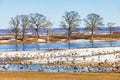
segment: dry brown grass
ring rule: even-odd
[[[112,73],[75,73],[73,72],[69,73],[63,72],[65,73],[56,73],[50,72],[52,73],[48,72],[15,72],[11,71],[9,72],[5,71],[1,71],[0,74],[0,80],[120,80],[120,74],[119,72],[115,73],[111,72]]]
[[[21,39],[19,36],[19,41],[14,41],[6,42],[2,42],[0,41],[0,44],[19,44],[32,43],[36,43],[37,42],[37,38],[34,36],[26,36],[24,41],[21,41]],[[119,33],[117,34],[113,34],[112,38],[111,40],[109,34],[103,35],[98,34],[100,35],[94,35],[94,40],[104,40],[108,41],[112,40],[110,41],[115,40],[120,40],[120,34]],[[50,36],[49,39],[50,42],[56,42],[61,41],[61,39],[67,39],[66,35],[59,36],[57,35],[53,35],[55,36]],[[73,40],[78,39],[86,39],[90,40],[91,36],[90,38],[90,35],[78,34],[77,35],[73,35],[72,34],[71,39],[75,39]],[[3,36],[1,37],[0,35],[0,40],[4,40],[8,40],[14,37],[15,36],[10,37],[12,36]],[[46,40],[47,42],[47,36],[42,36],[39,38]],[[64,41],[66,42],[68,40]]]

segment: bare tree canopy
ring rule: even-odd
[[[44,27],[46,29],[47,35],[47,42],[49,42],[49,37],[50,31],[49,31],[53,24],[52,23],[50,20],[47,20]]]
[[[17,15],[16,17],[12,18],[11,17],[10,24],[11,28],[13,33],[15,33],[15,39],[17,40],[19,33],[20,21],[20,16]]]
[[[74,11],[69,11],[71,12],[66,11],[64,15],[63,17],[62,15],[62,19],[61,26],[62,27],[68,31],[68,40],[72,39],[71,38],[71,35],[74,30],[78,27],[79,27],[80,21],[81,21],[80,17],[78,13]]]
[[[39,39],[39,29],[44,26],[46,19],[46,17],[44,15],[37,13],[33,14],[30,14],[30,21],[31,25],[35,31],[36,34]]]
[[[52,23],[50,20],[46,20],[44,27],[47,28],[51,28],[53,24]]]
[[[111,22],[108,22],[107,24],[110,34],[114,31],[114,28],[113,27],[115,23]]]
[[[90,31],[91,33],[91,39],[93,40],[94,31],[97,29],[99,29],[100,26],[103,26],[103,20],[102,22],[103,19],[100,15],[93,13],[89,14],[88,14],[84,20],[86,27],[86,29]]]
[[[29,16],[27,15],[21,15],[20,17],[21,23],[22,35],[22,40],[24,40],[26,31],[29,25]]]
[[[109,30],[110,38],[111,39],[112,39],[112,35],[114,31],[114,27],[113,27],[115,23],[111,22],[108,22],[107,25]]]

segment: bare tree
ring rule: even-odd
[[[63,17],[62,15],[62,20],[61,25],[66,31],[67,29],[68,35],[68,41],[70,41],[72,32],[74,32],[75,31],[78,26],[79,28],[79,24],[81,20],[80,21],[80,17],[78,13],[74,11],[69,11],[71,12],[66,11],[64,15]]]
[[[53,24],[48,20],[47,20],[44,27],[45,27],[47,34],[47,42],[49,42],[49,37],[50,31],[49,31]]]
[[[44,26],[45,20],[46,22],[46,17],[44,15],[37,13],[33,14],[30,14],[30,22],[32,26],[35,31],[37,38],[40,38],[39,33],[39,29]]]
[[[47,35],[47,43],[49,43],[50,31],[50,27],[51,28],[53,24],[48,20],[47,19],[44,27],[46,29]],[[49,44],[48,45],[48,50],[49,48]]]
[[[93,38],[94,34],[94,31],[97,29],[101,29],[99,27],[103,25],[103,20],[102,22],[103,19],[100,15],[94,13],[88,14],[84,20],[86,27],[86,29],[90,31],[91,33],[91,40],[95,39]]]
[[[29,25],[29,16],[27,15],[22,15],[20,16],[21,22],[22,34],[22,40],[23,42],[25,38],[25,34],[27,29]]]
[[[12,18],[11,17],[10,23],[12,30],[12,31],[15,35],[15,40],[17,41],[19,33],[20,21],[20,16],[17,15],[16,17]]]
[[[112,36],[114,29],[113,27],[115,23],[111,22],[108,22],[107,25],[109,30],[110,40],[112,40]]]

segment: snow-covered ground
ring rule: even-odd
[[[27,62],[28,60],[28,62],[39,63],[47,63],[48,61],[52,63],[53,62],[57,61],[72,62],[72,61],[77,62],[102,62],[106,61],[111,62],[115,62],[120,61],[120,47],[106,47],[102,48],[85,48],[75,49],[71,49],[55,50],[43,50],[27,51],[12,51],[0,52],[0,58],[8,58],[12,59],[13,57],[28,58]]]

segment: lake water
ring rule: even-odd
[[[83,48],[88,47],[86,48],[91,47],[109,47],[113,46],[111,47],[120,46],[120,41],[106,42],[108,41],[96,41],[92,42],[86,41],[84,42],[73,42],[69,43],[61,42],[47,43],[38,43],[34,44],[36,43],[32,44],[0,44],[0,51],[6,51],[21,50],[32,50],[47,49],[59,49],[74,48]]]
[[[92,66],[54,66],[56,65],[51,66],[40,64],[26,64],[22,65],[20,64],[7,64],[10,65],[6,68],[4,68],[4,64],[0,64],[0,71],[5,71],[3,70],[12,71],[36,71],[51,72],[98,72],[107,71],[111,71],[111,68],[110,67],[106,67]]]

